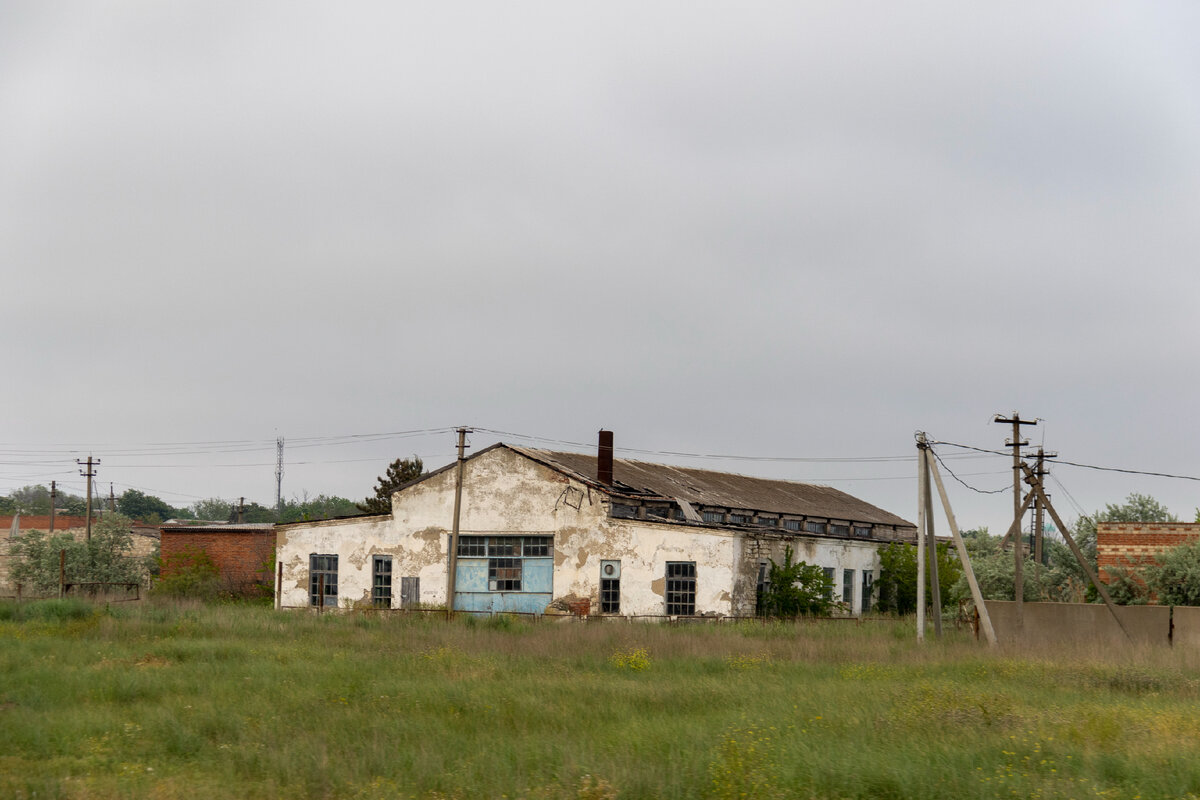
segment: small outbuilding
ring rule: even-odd
[[[160,526],[160,551],[163,577],[167,576],[193,562],[195,554],[204,553],[216,567],[224,589],[235,595],[251,595],[271,586],[275,549],[274,523],[211,523],[195,524],[173,523]]]

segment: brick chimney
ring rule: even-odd
[[[597,480],[602,484],[611,486],[613,482],[613,432],[601,429],[599,433],[597,468]]]

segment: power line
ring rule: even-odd
[[[1195,481],[1200,481],[1200,477],[1174,474],[1161,472],[1137,470],[1125,468],[1106,467],[1062,460],[1055,458],[1053,463],[1101,471],[1105,471]],[[950,442],[942,441],[935,441],[930,444],[945,445],[985,453],[1008,456],[1003,452]]]
[[[967,483],[950,469],[941,456],[932,446],[929,450],[946,471],[958,482],[967,488],[981,494],[1001,494],[1009,491],[1011,487],[1006,487],[995,490],[985,490],[972,486]]]

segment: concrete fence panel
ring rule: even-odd
[[[1018,628],[1015,601],[989,601],[985,602],[1000,643],[1015,643],[1036,645],[1087,644],[1106,646],[1120,646],[1126,642],[1125,635],[1104,604],[1024,602],[1023,627]],[[1168,645],[1170,633],[1171,608],[1166,606],[1120,606],[1116,611],[1133,642]],[[1200,644],[1200,613],[1193,627]]]
[[[1173,610],[1174,616],[1174,624],[1173,645],[1178,646],[1200,648],[1200,607],[1175,606]]]

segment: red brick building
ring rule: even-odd
[[[239,594],[252,593],[256,586],[273,584],[272,564],[274,560],[275,544],[274,524],[270,523],[185,525],[181,524],[161,526],[161,544],[162,572],[164,576],[188,561],[188,554],[205,552],[215,565],[224,584],[232,592]]]
[[[1101,580],[1108,581],[1106,569],[1136,568],[1142,565],[1156,563],[1158,554],[1168,549],[1193,542],[1200,537],[1200,523],[1100,522],[1097,526],[1097,564]]]

